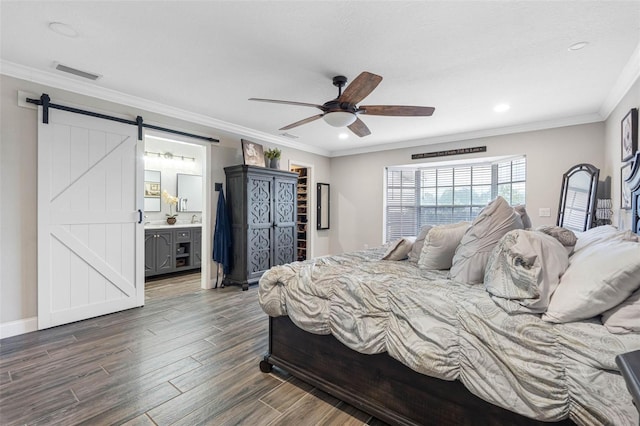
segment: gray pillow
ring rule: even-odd
[[[551,236],[560,242],[565,248],[570,255],[572,253],[577,242],[577,237],[572,231],[565,228],[553,225],[547,225],[545,226],[538,226],[535,230]]]
[[[523,226],[524,229],[530,229],[532,226],[531,220],[526,211],[525,206],[525,205],[520,204],[522,205],[517,205],[513,207],[514,209],[520,216]]]
[[[449,275],[452,280],[472,284],[483,283],[487,263],[493,249],[501,238],[508,232],[515,229],[522,229],[523,225],[520,216],[502,197],[499,196],[485,207],[467,230],[460,243],[455,253]]]
[[[423,248],[425,239],[428,233],[432,227],[432,225],[424,225],[421,229],[415,241],[411,250],[408,255],[410,261],[417,263],[421,255]]]
[[[484,285],[494,301],[506,311],[512,313],[516,312],[541,313],[546,310],[552,295],[560,282],[560,278],[569,265],[569,256],[566,250],[559,241],[549,235],[539,232],[520,230],[515,230],[509,232],[501,239],[490,257],[484,279]]]
[[[429,270],[446,270],[451,268],[453,256],[464,234],[470,225],[470,222],[459,222],[459,223],[440,225],[431,228],[425,239],[421,255],[418,264],[418,268]]]
[[[406,259],[409,252],[410,252],[415,241],[415,237],[403,237],[398,240],[392,243],[383,256],[382,260],[388,260],[397,261]]]

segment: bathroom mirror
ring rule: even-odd
[[[583,232],[592,227],[596,203],[596,196],[599,174],[599,169],[590,164],[580,164],[571,168],[563,175],[563,179],[558,214],[557,225],[573,231]]]
[[[161,172],[153,170],[144,170],[144,212],[161,212]]]
[[[317,229],[320,230],[329,229],[330,223],[330,201],[329,203],[330,195],[330,185],[326,183],[317,183]]]
[[[202,176],[198,175],[181,174],[177,174],[177,196],[179,200],[177,206],[177,211],[184,212],[202,212]]]

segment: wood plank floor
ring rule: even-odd
[[[258,305],[255,285],[243,293],[238,286],[205,291],[199,288],[200,274],[191,274],[148,282],[146,286],[146,306],[54,328],[0,340],[0,425],[84,424],[89,425],[123,424],[130,425],[378,425],[385,424],[276,368],[269,374],[261,373],[257,365],[267,350],[268,320]]]

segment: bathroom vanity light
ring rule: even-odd
[[[178,160],[195,162],[195,158],[186,156],[178,155],[174,155],[173,153],[169,152],[160,153],[158,152],[145,151],[145,156],[151,158],[163,158],[167,160]]]

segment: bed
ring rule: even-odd
[[[383,247],[278,266],[267,271],[259,283],[260,304],[269,317],[269,352],[259,365],[265,373],[275,365],[387,423],[400,425],[447,424],[595,424],[638,425],[638,415],[614,359],[617,354],[640,349],[640,330],[627,325],[629,312],[637,312],[633,297],[640,296],[640,245],[633,234],[621,232],[610,226],[593,229],[567,242],[567,232],[554,226],[539,230],[526,229],[523,215],[497,199],[485,208],[474,222],[427,229],[421,253],[431,244],[431,259],[401,260],[415,248],[415,241],[407,239]],[[602,293],[602,277],[622,269],[626,271],[615,283],[616,294]],[[536,264],[528,254],[533,251],[544,264]],[[529,287],[521,285],[531,279],[538,284]],[[579,297],[574,292],[588,290]]]

